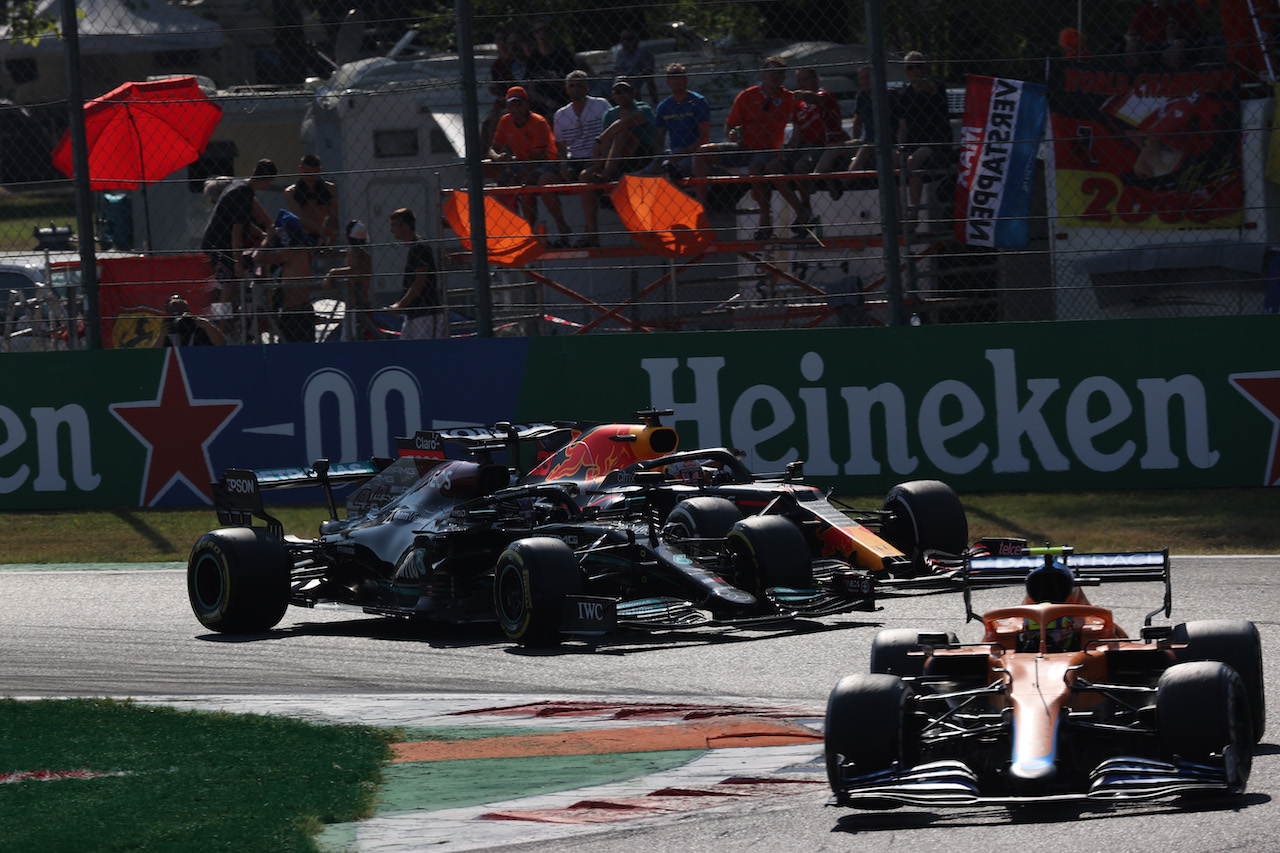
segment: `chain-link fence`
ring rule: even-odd
[[[581,0],[526,8],[477,0],[460,27],[452,6],[427,11],[385,0],[350,11],[333,3],[207,1],[198,7],[79,0],[79,77],[85,99],[101,98],[126,83],[195,74],[199,93],[170,98],[181,140],[143,129],[141,145],[88,137],[105,345],[130,346],[171,333],[165,301],[176,292],[228,341],[366,338],[394,335],[407,315],[416,334],[536,334],[1262,313],[1280,302],[1270,253],[1271,35],[1277,0],[1159,0],[1019,6],[987,0],[957,6],[910,0],[861,5],[834,2],[670,3],[619,7]],[[29,21],[11,21],[0,42],[0,249],[25,255],[0,260],[6,350],[75,345],[60,287],[75,275],[73,161],[67,140],[68,59],[57,34],[31,41]],[[196,146],[178,168],[158,173],[146,162],[180,145]],[[205,98],[221,112],[202,139],[188,109]],[[469,192],[468,135],[482,164],[483,193]],[[262,158],[280,170],[242,189]],[[391,221],[400,209],[415,214],[409,231]],[[473,265],[484,230],[488,271]],[[474,86],[463,58],[474,58]]]

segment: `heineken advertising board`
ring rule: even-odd
[[[808,479],[850,493],[878,493],[905,479],[940,478],[963,491],[1248,486],[1280,483],[1280,317],[740,332],[201,348],[0,355],[0,509],[190,505],[208,501],[208,484],[228,467],[303,466],[322,456],[336,463],[392,455],[393,439],[421,427],[549,419],[622,420],[644,407],[672,408],[682,447],[725,445],[742,451],[753,470],[774,471],[802,459]]]

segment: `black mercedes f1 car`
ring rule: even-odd
[[[933,518],[957,551],[968,534],[958,499],[940,482],[905,484],[891,494],[886,508],[852,519],[799,479],[797,468],[769,478],[754,475],[726,448],[678,453],[676,433],[648,411],[643,424],[536,424],[421,432],[400,442],[398,459],[339,466],[317,461],[311,469],[230,470],[214,486],[215,507],[223,527],[199,538],[187,565],[189,600],[201,624],[220,632],[260,632],[278,624],[288,606],[347,605],[368,613],[454,623],[496,620],[510,639],[528,645],[554,645],[567,636],[598,637],[620,626],[670,629],[709,624],[746,624],[875,609],[876,576],[888,566],[906,570],[915,559],[870,531],[862,521],[894,532],[912,553],[936,543],[929,526]],[[263,489],[320,484],[331,512],[311,540],[288,536],[264,507]],[[357,483],[341,519],[333,496],[336,486]],[[539,457],[527,472],[517,461],[531,450]]]

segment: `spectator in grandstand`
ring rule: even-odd
[[[390,214],[390,229],[394,238],[409,245],[402,281],[404,290],[400,298],[386,308],[391,314],[404,317],[401,333],[401,339],[421,339],[449,337],[448,325],[441,306],[437,282],[435,261],[430,245],[416,233],[416,217],[409,208],[401,208]]]
[[[1158,63],[1168,68],[1178,68],[1191,60],[1194,50],[1201,44],[1203,36],[1197,4],[1188,0],[1146,0],[1138,6],[1124,39],[1125,63],[1129,68]]]
[[[626,78],[617,78],[614,82],[611,90],[615,104],[604,116],[600,135],[596,137],[595,158],[599,163],[587,171],[585,179],[591,182],[608,182],[616,180],[621,174],[638,171],[652,160],[655,135],[654,112],[648,104],[636,100],[634,87]]]
[[[784,167],[781,153],[787,124],[795,110],[796,100],[792,92],[785,88],[786,64],[782,57],[772,56],[765,60],[760,84],[745,89],[736,96],[725,124],[726,143],[713,143],[703,146],[694,161],[696,177],[705,178],[716,165],[746,169],[749,175],[782,174]],[[753,235],[754,239],[763,240],[772,236],[771,186],[767,181],[751,181],[751,194],[759,208],[759,226]],[[708,186],[700,181],[694,188],[699,201],[705,203]]]
[[[543,173],[538,181],[543,186],[557,182],[570,183],[582,179],[583,172],[589,170],[594,163],[595,141],[610,105],[606,99],[589,95],[589,77],[585,71],[575,69],[565,78],[565,87],[570,101],[555,113],[553,130],[559,155],[559,174]],[[581,192],[585,223],[584,233],[576,243],[575,248],[599,247],[598,226],[598,200],[594,191]],[[559,198],[553,193],[544,193],[543,199],[561,234],[567,234],[569,230],[561,211]]]
[[[875,138],[871,96],[872,76],[871,65],[864,63],[857,70],[858,89],[853,97],[853,114],[849,141],[843,144],[830,147],[819,160],[814,171],[820,173],[830,172],[843,165],[846,158],[852,157],[846,168],[851,171],[861,171],[873,168],[875,155]],[[832,180],[827,183],[832,199],[840,198],[844,190],[843,181]]]
[[[320,158],[311,152],[301,158],[299,165],[299,179],[284,190],[287,207],[300,221],[308,244],[312,246],[325,246],[335,244],[338,231],[338,192],[335,184],[323,178]]]
[[[909,169],[909,218],[914,222],[918,217],[926,173],[950,167],[957,158],[945,87],[941,81],[927,76],[928,57],[918,51],[911,51],[904,56],[904,69],[909,83],[897,92],[894,111],[897,121],[896,141],[899,147],[898,155]]]
[[[638,88],[639,92],[642,96],[647,84],[651,100],[657,104],[658,96],[655,80],[655,61],[652,53],[640,45],[638,33],[631,29],[624,29],[619,36],[619,44],[613,48],[613,72],[615,77],[621,77],[631,80]]]
[[[693,153],[710,142],[710,106],[701,94],[688,90],[689,80],[685,66],[676,62],[666,67],[666,82],[671,94],[659,104],[655,113],[655,157],[646,171],[657,172],[660,168],[673,182],[694,173]]]
[[[796,74],[797,87],[795,91],[796,105],[792,120],[792,136],[786,153],[785,170],[795,174],[807,174],[812,172],[828,151],[840,149],[846,141],[842,126],[842,117],[839,101],[833,93],[821,87],[819,76],[815,68],[807,67],[798,70]],[[796,211],[795,226],[802,226],[813,222],[810,197],[814,184],[808,181],[797,181],[794,187],[794,197],[788,199]],[[785,184],[780,189],[785,198],[792,188]]]
[[[525,79],[527,72],[527,52],[524,38],[520,33],[497,30],[494,36],[498,57],[491,63],[489,91],[494,100],[488,113],[482,121],[480,142],[483,150],[487,150],[491,144],[492,136],[498,122],[506,109],[505,91],[512,85],[519,83]]]
[[[212,302],[238,302],[238,287],[232,287],[231,283],[245,277],[246,271],[245,253],[258,246],[267,246],[274,235],[273,222],[256,196],[256,191],[268,189],[279,171],[273,161],[262,158],[255,166],[252,175],[248,179],[234,180],[226,185],[218,196],[202,236],[201,249],[208,256],[217,286]]]
[[[186,299],[178,294],[169,296],[165,306],[165,315],[161,322],[161,345],[165,347],[200,345],[222,345],[226,343],[225,335],[217,326],[203,317],[193,314]]]
[[[557,147],[551,127],[545,118],[531,111],[528,92],[524,86],[511,86],[506,93],[507,111],[497,124],[488,157],[483,166],[486,176],[503,186],[533,186],[538,184],[543,174],[558,174]],[[528,193],[520,199],[522,215],[532,223],[536,220],[536,196]]]
[[[316,319],[311,300],[311,244],[300,219],[290,210],[281,208],[274,222],[274,235],[267,246],[256,249],[253,253],[256,281],[255,290],[260,284],[268,295],[267,300],[254,302],[270,309],[281,342],[315,342]]]
[[[372,260],[368,245],[367,226],[360,220],[350,220],[345,227],[345,233],[347,245],[345,265],[330,269],[325,275],[324,286],[331,289],[339,279],[345,282],[347,286],[343,294],[348,313],[356,315],[358,324],[364,325],[367,321],[368,313],[372,306],[369,291],[372,273]],[[356,324],[345,324],[349,328]]]
[[[569,100],[561,83],[570,72],[578,67],[572,53],[556,41],[549,21],[543,20],[534,24],[532,31],[535,45],[529,56],[527,77],[531,106],[549,120],[555,112]]]

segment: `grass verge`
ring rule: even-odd
[[[6,827],[0,846],[10,850],[77,851],[90,848],[101,851],[161,850],[202,852],[212,850],[316,851],[313,837],[327,823],[357,820],[372,815],[382,762],[390,756],[392,733],[370,727],[321,725],[282,717],[197,712],[139,705],[128,701],[93,699],[22,701],[0,698],[0,783],[0,826]],[[94,775],[44,780],[17,775],[43,771],[53,774],[86,771]]]
[[[1034,543],[1072,544],[1084,551],[1131,550],[1169,546],[1173,554],[1207,554],[1280,553],[1280,489],[1217,489],[1051,493],[983,493],[961,496],[969,516],[970,538],[989,535],[1021,536]],[[5,542],[1,563],[59,563],[185,561],[198,536],[217,525],[213,511],[206,509],[129,509],[65,512],[11,512],[0,515],[0,541]],[[276,505],[270,510],[281,520],[287,532],[306,538],[314,536],[327,511],[318,505]],[[879,508],[884,496],[870,496],[847,501],[861,508]]]

